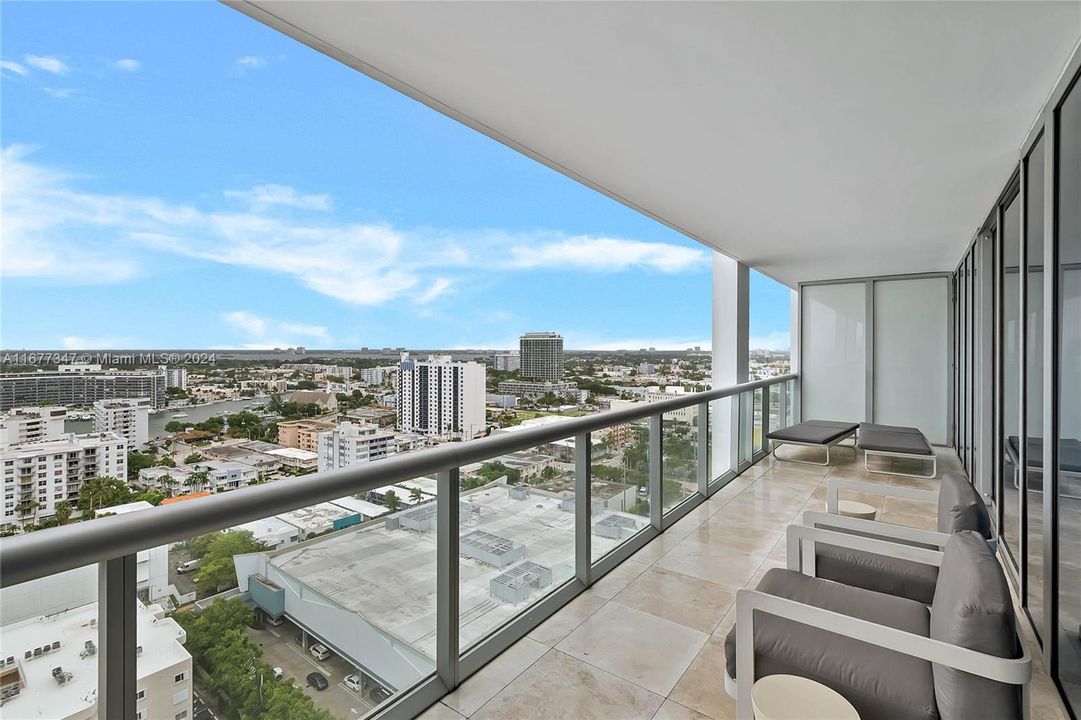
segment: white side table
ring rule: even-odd
[[[875,520],[877,512],[876,508],[868,504],[860,502],[848,500],[838,500],[838,513],[841,515],[856,518],[870,520]]]
[[[859,716],[850,703],[839,693],[819,683],[799,676],[779,674],[764,677],[756,681],[752,689],[752,704],[755,720],[859,720]]]

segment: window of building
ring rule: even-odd
[[[137,701],[141,701],[145,699],[146,695],[146,689],[144,688],[145,689],[140,689],[137,691],[137,695],[136,697]]]
[[[174,684],[182,682],[186,679],[186,672],[182,672],[174,676]]]

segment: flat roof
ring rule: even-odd
[[[297,531],[297,527],[277,517],[263,518],[229,528],[230,530],[243,531],[247,531],[252,533],[254,539],[258,541],[268,537],[283,534],[289,535]]]
[[[335,499],[329,502],[354,512],[358,512],[368,519],[386,515],[389,511],[388,507],[351,496],[346,496],[341,498]]]
[[[276,515],[277,518],[295,526],[305,532],[318,532],[324,530],[336,520],[343,519],[355,515],[357,511],[352,511],[329,502],[325,502]]]
[[[100,654],[81,656],[90,640],[100,649],[97,624],[98,603],[92,603],[70,610],[16,622],[2,628],[4,655],[15,657],[23,680],[23,688],[19,695],[5,701],[3,717],[34,718],[63,718],[84,712],[96,704]],[[156,605],[145,607],[139,602],[136,609],[137,641],[142,650],[136,661],[136,677],[141,679],[191,659],[184,647],[185,632],[174,620],[165,617],[161,607]],[[59,648],[29,660],[24,660],[24,652],[59,641]],[[53,667],[71,675],[62,686],[53,676]]]
[[[432,478],[422,476],[414,479],[400,482],[396,484],[408,490],[415,488],[426,495],[436,496],[438,488],[438,481]]]
[[[263,451],[263,454],[291,458],[297,460],[309,461],[318,460],[318,453],[295,448],[285,447],[281,447],[271,450]]]
[[[334,602],[434,659],[435,646],[436,534],[403,529],[387,530],[385,522],[375,522],[319,539],[266,554],[271,564]],[[480,530],[525,546],[525,559],[551,569],[555,586],[574,576],[574,513],[562,510],[562,496],[533,490],[526,500],[511,499],[506,486],[491,484],[462,495],[462,500],[474,506],[473,518],[461,526],[462,535]],[[490,581],[508,569],[489,566],[477,560],[460,559],[460,604],[462,620],[460,631],[463,644],[472,643],[521,612],[523,606],[496,601],[490,595]],[[595,535],[591,539],[598,554],[614,549],[619,541]],[[639,529],[648,525],[648,518],[626,515]]]

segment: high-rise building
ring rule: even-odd
[[[57,439],[64,433],[64,423],[67,412],[65,408],[57,406],[31,407],[15,408],[8,412],[0,414],[0,449],[6,449],[14,445],[26,443]]]
[[[498,371],[513,372],[521,369],[521,354],[517,351],[511,351],[507,352],[498,352],[493,355],[493,368]]]
[[[394,433],[380,429],[376,424],[344,422],[333,430],[319,433],[318,439],[319,447],[318,470],[322,472],[378,460],[394,454],[396,446]]]
[[[42,371],[26,373],[4,374],[0,377],[0,411],[21,406],[51,405],[82,406],[92,405],[95,401],[112,398],[150,398],[154,408],[165,408],[167,401],[167,373],[161,369],[137,371],[102,370],[99,365],[61,365],[57,371]]]
[[[520,372],[522,377],[528,379],[537,379],[552,382],[557,382],[563,379],[564,360],[563,339],[559,334],[552,332],[525,333],[520,338]]]
[[[0,451],[0,461],[3,467],[3,513],[0,517],[0,528],[36,523],[55,516],[56,504],[66,500],[73,507],[78,505],[79,492],[84,482],[95,477],[111,477],[125,479],[127,471],[127,441],[114,432],[76,435],[68,433],[58,439],[22,444]]]
[[[175,368],[171,368],[163,365],[158,368],[159,372],[164,373],[166,378],[166,388],[176,388],[182,390],[187,390],[187,371],[184,367]]]
[[[403,431],[414,432],[443,439],[459,438],[470,439],[482,433],[486,428],[484,401],[486,378],[485,366],[475,362],[456,362],[448,355],[430,355],[427,360],[414,360],[406,353],[402,353],[397,385],[398,428]]]
[[[126,439],[130,449],[137,449],[146,444],[149,438],[148,431],[149,413],[152,406],[149,398],[129,399],[118,399],[97,400],[94,404],[94,428],[97,433],[114,432]]]

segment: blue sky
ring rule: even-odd
[[[572,350],[710,345],[710,255],[703,246],[217,3],[3,3],[2,9],[3,230],[0,346],[11,348],[238,347],[513,347],[521,331],[558,330]],[[788,289],[752,274],[751,346],[788,346]]]

